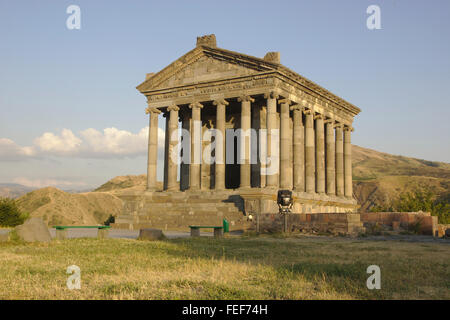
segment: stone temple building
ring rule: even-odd
[[[263,59],[217,47],[214,34],[197,38],[196,47],[157,73],[150,73],[137,88],[147,98],[149,123],[147,190],[130,192],[120,196],[124,202],[123,212],[116,220],[115,227],[136,228],[147,227],[172,228],[186,228],[190,224],[219,224],[226,217],[234,227],[246,227],[249,215],[278,212],[276,197],[279,189],[292,189],[294,200],[293,213],[335,213],[354,212],[357,206],[352,196],[351,137],[354,119],[360,109],[281,64],[279,52],[268,52]],[[164,115],[166,123],[164,169],[164,181],[162,189],[157,182],[158,119]],[[204,134],[213,129],[217,132],[212,135]]]

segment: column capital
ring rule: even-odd
[[[345,125],[344,126],[343,130],[346,131],[348,131],[353,132],[354,130],[355,129],[351,126]]]
[[[301,112],[304,110],[304,107],[299,104],[292,104],[294,105],[290,106],[290,110],[297,110]]]
[[[313,110],[311,109],[304,108],[303,113],[306,115],[313,115]]]
[[[226,106],[229,105],[229,102],[224,99],[218,99],[213,101],[213,105],[218,106],[218,105],[222,105]]]
[[[238,102],[254,102],[255,100],[255,99],[248,95],[243,95],[239,97],[238,98]]]
[[[315,115],[314,118],[315,119],[324,119],[324,115],[319,113]]]
[[[324,122],[326,124],[330,123],[331,124],[334,126],[335,120],[332,118],[327,118],[329,119],[325,119]]]
[[[191,103],[189,106],[189,108],[193,109],[194,108],[201,108],[199,109],[203,108],[203,105],[202,104],[198,102],[193,102],[195,103]]]
[[[293,102],[289,99],[281,99],[277,101],[279,102],[277,103],[282,104],[286,104],[291,105],[292,103]]]
[[[341,123],[336,121],[334,125],[334,128],[344,129],[343,128],[344,125]]]
[[[176,105],[172,105],[168,107],[167,110],[170,111],[178,111],[181,109]]]
[[[264,94],[264,98],[267,99],[277,99],[279,98],[279,94],[273,91],[269,91],[271,92],[267,92]]]
[[[159,109],[155,107],[150,107],[150,106],[146,108],[145,111],[146,114],[154,113],[159,114],[161,113],[161,109],[160,111]]]

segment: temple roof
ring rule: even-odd
[[[358,107],[348,102],[324,88],[279,63],[279,53],[275,52],[268,53],[264,58],[260,58],[237,52],[216,47],[214,34],[209,36],[199,37],[197,40],[197,47],[187,53],[157,73],[152,74],[148,74],[146,80],[136,87],[141,93],[146,94],[175,86],[173,82],[168,82],[168,79],[183,71],[189,65],[196,63],[202,63],[201,59],[205,57],[233,65],[237,68],[245,69],[247,75],[270,72],[276,72],[290,79],[296,83],[302,88],[306,88],[327,99],[343,107],[355,115],[361,111]],[[222,77],[225,77],[231,73],[222,73]]]

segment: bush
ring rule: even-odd
[[[22,212],[17,205],[16,201],[12,199],[6,198],[0,198],[0,226],[9,227],[14,227],[18,225],[23,224],[26,219],[28,218],[28,214]]]
[[[110,215],[106,221],[105,220],[104,225],[108,226],[112,223],[115,223],[115,218],[111,213]]]
[[[383,206],[378,206],[371,209],[372,212],[416,212],[421,211],[426,212],[430,212],[432,216],[438,216],[438,222],[442,224],[450,224],[450,204],[448,199],[442,197],[435,200],[432,192],[425,192],[417,191],[413,193],[410,192],[401,194],[400,197],[389,205]]]

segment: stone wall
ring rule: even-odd
[[[436,236],[438,229],[438,221],[436,216],[431,216],[429,212],[370,212],[368,213],[360,213],[361,219],[365,227],[372,227],[377,225],[392,227],[393,231],[406,230],[412,230],[416,224],[420,234],[431,235]]]
[[[316,233],[329,233],[335,235],[357,235],[365,231],[359,214],[349,213],[325,213],[303,214],[291,214],[283,215],[276,213],[278,214],[262,214],[256,215],[253,221],[254,223],[254,229],[258,232],[293,232]]]

